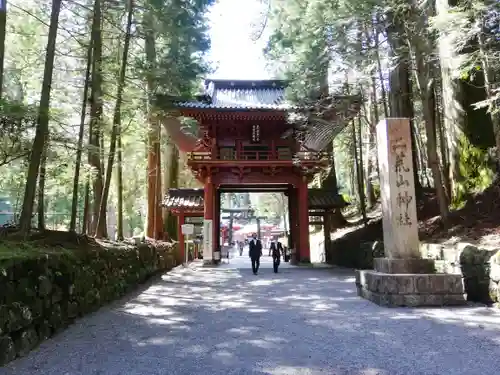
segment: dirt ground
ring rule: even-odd
[[[467,242],[488,247],[500,248],[500,180],[485,191],[472,197],[463,208],[450,212],[448,229],[443,227],[436,198],[432,191],[426,189],[417,205],[420,240],[451,245],[457,242]],[[357,216],[348,218],[349,224],[345,227],[336,230],[332,235],[333,240],[363,228],[361,217]],[[378,206],[368,214],[369,222],[373,227],[379,224],[381,229],[381,208]]]
[[[452,243],[460,241],[500,248],[500,180],[485,191],[472,197],[463,208],[451,212],[449,218],[449,228],[445,229],[438,214],[436,198],[429,199],[427,203],[422,205],[420,225],[421,239],[436,242]]]

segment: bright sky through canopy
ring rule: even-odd
[[[266,63],[262,52],[267,38],[262,38],[256,42],[252,41],[251,36],[253,29],[252,24],[257,23],[262,7],[259,0],[219,0],[212,8],[209,16],[210,22],[210,34],[212,46],[209,57],[217,69],[211,78],[226,79],[267,79],[272,78],[266,70]]]

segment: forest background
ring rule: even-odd
[[[180,155],[156,119],[154,101],[157,93],[190,96],[199,91],[201,79],[211,75],[214,65],[206,58],[210,48],[207,13],[215,2],[211,0],[98,0],[90,1],[56,0],[48,1],[20,0],[4,2],[0,17],[1,126],[0,131],[0,210],[9,203],[17,226],[24,233],[33,227],[71,230],[101,237],[121,237],[141,234],[147,221],[147,185],[159,179],[164,191],[171,187],[199,186],[186,167],[186,156]],[[266,38],[265,54],[272,76],[289,79],[288,99],[301,103],[337,94],[358,94],[364,99],[361,110],[328,147],[335,157],[329,169],[319,174],[312,185],[342,192],[366,222],[370,211],[377,208],[378,190],[375,130],[377,122],[388,117],[412,118],[412,144],[418,197],[431,193],[442,229],[454,224],[453,211],[461,208],[478,194],[495,185],[500,149],[499,75],[500,71],[500,5],[497,1],[461,0],[387,0],[381,1],[257,0],[261,10],[252,28],[254,41]],[[161,154],[161,169],[152,164],[151,152]],[[264,200],[256,204],[276,212],[281,208]],[[175,237],[172,218],[164,211],[168,231]]]

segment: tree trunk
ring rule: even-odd
[[[392,61],[392,67],[389,76],[389,81],[390,91],[389,96],[391,112],[390,110],[390,117],[401,117],[410,119],[411,139],[411,145],[413,156],[412,160],[414,172],[415,188],[417,198],[421,193],[421,185],[419,177],[417,160],[418,152],[416,145],[416,140],[413,123],[414,121],[414,110],[412,101],[411,68],[411,58],[407,47],[403,39],[404,28],[400,19],[390,19],[391,25],[387,31]]]
[[[375,75],[372,75],[372,101],[371,105],[372,111],[371,119],[368,124],[369,130],[368,128],[369,134],[366,150],[367,162],[367,198],[369,207],[373,208],[376,203],[375,191],[373,181],[373,176],[375,173],[377,162],[375,159],[376,149],[376,126],[380,120],[378,105],[376,79]]]
[[[82,233],[87,234],[91,234],[92,228],[92,221],[90,213],[91,209],[90,204],[91,206],[90,187],[91,177],[89,174],[86,178],[85,188],[84,195],[84,209],[82,221]],[[92,118],[89,124],[88,135],[88,144],[89,146],[87,151],[88,165],[91,165],[94,150],[92,150],[93,130],[93,123]]]
[[[331,156],[331,160],[329,173],[326,177],[322,182],[321,186],[323,189],[331,191],[335,194],[339,194],[338,186],[338,182],[336,174],[335,160],[335,156],[334,151],[333,142],[331,142],[327,149]],[[344,217],[341,210],[335,210],[331,217],[329,230],[340,228],[346,225],[347,221]]]
[[[448,214],[449,214],[447,197],[444,189],[444,185],[441,177],[441,173],[437,151],[436,133],[435,124],[433,119],[433,115],[429,107],[429,103],[423,107],[425,119],[427,138],[427,145],[428,161],[432,174],[436,193],[440,210],[441,217],[444,227],[448,228]],[[430,102],[429,98],[425,97],[428,102]]]
[[[85,186],[84,197],[84,208],[82,220],[82,229],[81,229],[83,234],[88,234],[89,232],[90,225],[89,221],[90,215],[90,182],[88,176],[87,179]]]
[[[485,43],[483,30],[486,28],[482,21],[477,27],[482,32],[479,32],[478,41],[482,67],[484,71],[484,83],[487,99],[493,98],[495,94],[493,90],[493,85],[495,81],[495,71],[490,62],[488,55],[488,51],[485,50]],[[493,100],[489,106],[489,112],[491,117],[493,128],[493,132],[495,136],[496,160],[497,168],[500,172],[500,110],[498,106],[499,99]]]
[[[441,33],[438,39],[438,49],[440,61],[442,89],[443,117],[443,121],[447,142],[449,154],[447,157],[449,164],[449,169],[448,173],[451,186],[451,198],[456,197],[459,189],[458,186],[463,180],[459,167],[460,153],[460,145],[464,136],[463,130],[465,126],[465,113],[461,103],[462,102],[459,78],[456,73],[460,71],[463,60],[455,51],[454,44],[457,30],[454,31],[448,30]],[[450,10],[450,6],[456,5],[457,1],[453,0],[436,0],[436,11],[438,16],[445,17]]]
[[[54,64],[54,59],[59,17],[61,6],[61,0],[53,0],[50,21],[46,51],[45,65],[41,93],[36,130],[31,153],[30,158],[21,215],[20,220],[20,232],[26,235],[30,232],[37,181],[41,159],[46,144],[49,131],[49,114],[51,87]]]
[[[153,111],[153,96],[156,88],[155,81],[154,70],[157,65],[156,60],[156,47],[154,31],[154,15],[150,13],[145,16],[146,31],[145,29],[145,50],[147,63],[150,71],[147,76],[148,114],[148,121],[149,127],[147,149],[147,197],[148,205],[146,223],[146,236],[152,238],[159,238],[161,232],[163,234],[161,203],[158,199],[161,188],[161,170],[159,167],[161,163],[160,143],[161,131],[160,124]]]
[[[358,124],[359,132],[358,130],[359,138],[359,155],[356,139],[356,128],[354,120],[352,133],[353,139],[355,160],[357,181],[358,193],[360,204],[360,208],[364,224],[368,222],[367,218],[366,209],[366,204],[364,188],[363,164],[362,153],[362,137],[361,128],[362,126],[361,119],[358,115]]]
[[[76,232],[76,221],[78,213],[79,178],[80,174],[81,162],[83,150],[83,141],[85,129],[85,122],[88,98],[89,85],[92,62],[92,39],[90,39],[87,54],[87,65],[84,84],[82,105],[80,117],[80,122],[76,156],[75,169],[73,183],[72,203],[70,224],[69,229],[70,232]]]
[[[368,144],[366,148],[367,152],[367,158],[368,158],[366,171],[367,175],[366,177],[367,183],[366,189],[367,191],[367,199],[370,210],[376,205],[377,201],[377,197],[375,193],[374,182],[374,177],[376,174],[376,170],[375,166],[377,162],[373,160],[374,158],[374,152],[372,152],[376,147],[376,136],[374,126],[371,126],[369,130],[369,140]]]
[[[287,232],[288,234],[288,224],[287,211],[289,211],[289,207],[287,207],[287,206],[284,194],[280,193],[277,197],[278,197],[278,203],[283,213],[282,214],[283,224],[283,228],[286,234]]]
[[[328,174],[321,184],[322,188],[331,191],[335,194],[339,193],[335,162],[334,147],[333,140],[328,146],[327,151],[331,156],[330,169]],[[320,65],[320,95],[325,97],[330,94],[329,89],[328,79],[329,61],[327,60]],[[331,219],[328,226],[323,229],[330,232],[334,229],[343,227],[347,224],[347,220],[344,217],[340,209],[334,211],[331,215]],[[346,86],[348,90],[348,85],[346,80]]]
[[[165,160],[165,167],[163,171],[162,178],[162,188],[163,196],[166,196],[168,193],[170,177],[170,172],[167,166],[167,161],[170,160],[171,154],[176,147],[174,143],[168,133],[164,127],[162,127],[161,134],[162,139],[164,142],[162,145],[163,149],[162,154],[162,160]],[[167,223],[169,215],[169,210],[163,207],[162,212],[163,223]]]
[[[102,75],[102,50],[101,9],[101,0],[94,0],[94,9],[92,29],[91,33],[92,37],[93,53],[92,75],[91,96],[91,108],[90,112],[91,116],[90,128],[91,128],[90,156],[89,158],[90,166],[94,169],[92,185],[93,189],[92,216],[90,232],[92,235],[96,235],[98,230],[97,225],[100,209],[100,203],[102,199],[103,187],[103,174],[101,156],[102,120],[103,108],[102,85],[103,78]],[[106,230],[106,223],[104,219],[101,222],[101,232]]]
[[[129,0],[128,8],[129,7],[126,27],[121,66],[117,86],[116,102],[113,117],[113,123],[109,151],[104,187],[101,201],[97,227],[96,237],[106,237],[106,227],[101,224],[106,222],[107,204],[111,182],[117,139],[121,122],[121,107],[123,99],[123,93],[126,83],[125,81],[131,35],[132,17],[134,9],[134,0]]]
[[[121,241],[124,239],[123,218],[123,177],[122,170],[123,172],[122,159],[122,152],[121,129],[121,124],[119,124],[117,132],[117,212],[117,240]]]
[[[356,161],[354,155],[354,148],[353,150],[351,146],[351,155],[352,159],[350,159],[354,162],[349,163],[348,169],[349,171],[349,194],[352,198],[353,203],[356,202],[358,198],[357,193],[357,186],[355,170],[356,170]]]
[[[37,206],[38,228],[41,232],[45,230],[45,204],[44,197],[46,177],[46,171],[47,153],[49,144],[47,140],[44,149],[42,153],[40,164],[40,168],[38,180],[38,202]]]
[[[439,140],[441,159],[442,170],[441,171],[443,183],[445,187],[448,202],[451,202],[451,182],[449,178],[449,168],[448,155],[449,153],[446,140],[446,136],[444,133],[444,128],[441,113],[441,109],[443,108],[442,101],[442,97],[439,92],[442,92],[435,87],[434,97],[436,98],[435,103],[436,106],[435,111],[436,116],[435,121],[437,128],[439,136]],[[440,79],[436,81],[436,82],[440,82]]]
[[[2,98],[3,92],[3,79],[4,71],[5,49],[6,27],[7,0],[1,0],[0,5],[0,99]]]
[[[20,212],[20,205],[22,197],[21,194],[23,186],[23,182],[22,179],[20,179],[17,187],[15,204],[14,205],[14,216],[15,220],[13,220],[17,223],[19,222]]]
[[[179,164],[179,153],[177,149],[178,148],[174,148],[170,156],[169,164],[164,167],[169,170],[169,175],[168,188],[178,188]],[[178,240],[177,237],[177,219],[174,215],[170,215],[167,220],[166,225],[167,232],[170,238]]]
[[[448,228],[448,217],[449,213],[446,195],[441,177],[441,173],[437,151],[436,127],[435,120],[435,116],[433,112],[435,105],[433,94],[434,90],[434,84],[430,73],[432,68],[424,61],[424,54],[429,49],[423,48],[421,41],[413,43],[415,50],[416,72],[422,104],[423,115],[426,128],[427,142],[427,149],[428,163],[432,173],[434,185],[439,206],[443,227]],[[421,37],[417,35],[416,39]]]
[[[163,197],[162,192],[162,179],[161,156],[161,127],[158,121],[158,131],[157,133],[158,141],[156,145],[156,153],[158,156],[156,159],[156,184],[155,188],[156,196],[156,202],[155,225],[156,231],[158,238],[165,240],[168,238],[168,232],[165,232],[164,228],[162,210],[162,201]],[[178,180],[178,171],[179,155],[177,149],[175,149],[177,157],[176,159],[177,165],[177,171],[176,175]],[[175,220],[176,226],[177,229],[177,220]]]
[[[359,186],[359,181],[358,166],[359,162],[357,148],[357,142],[356,137],[357,139],[356,131],[355,120],[352,121],[351,136],[351,146],[352,150],[351,150],[354,163],[352,169],[352,187],[353,195],[356,195],[357,200],[359,203],[360,211],[361,209],[361,196]]]
[[[387,95],[385,87],[385,81],[383,75],[384,73],[381,62],[379,46],[376,43],[374,50],[375,50],[375,54],[377,66],[378,78],[380,82],[381,88],[381,97],[383,105],[384,113],[384,117],[387,118],[389,117],[389,111],[388,104]],[[376,23],[374,30],[374,36],[375,34],[374,40],[378,43],[380,36],[380,16],[381,15],[377,14],[376,19]],[[378,120],[375,124],[375,127],[378,123]]]
[[[420,130],[419,125],[415,120],[413,123],[414,135],[415,133],[416,147],[417,155],[415,157],[419,165],[420,170],[422,175],[422,181],[427,182],[427,186],[429,186],[429,179],[426,166],[428,161],[428,157],[423,142],[422,135]]]

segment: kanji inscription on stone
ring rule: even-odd
[[[386,119],[377,125],[377,142],[379,162],[384,236],[384,244],[386,256],[390,258],[405,258],[420,257],[414,181],[409,119]]]

